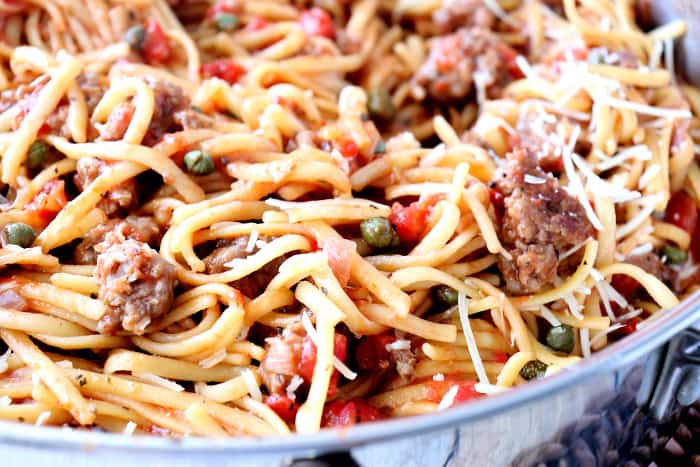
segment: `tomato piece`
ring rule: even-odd
[[[353,399],[349,401],[335,401],[325,406],[322,418],[322,426],[327,427],[346,427],[356,425],[354,424],[382,420],[384,417],[379,410],[360,399]]]
[[[293,423],[295,419],[299,406],[297,402],[285,394],[272,394],[264,398],[264,403],[268,406],[287,423]]]
[[[206,78],[216,77],[222,79],[230,84],[235,84],[246,71],[246,69],[232,59],[221,59],[206,63],[201,66],[200,71],[203,77]]]
[[[51,180],[42,187],[42,188],[25,207],[25,210],[34,213],[36,217],[36,225],[47,225],[68,202],[65,192],[65,182],[62,180]]]
[[[689,195],[683,191],[678,191],[672,195],[666,209],[664,220],[673,224],[685,230],[692,235],[695,231],[698,224],[698,210],[694,199]]]
[[[478,398],[483,395],[475,390],[475,381],[464,380],[460,381],[452,378],[446,378],[442,381],[436,381],[432,380],[425,383],[428,388],[428,392],[426,396],[427,400],[432,402],[439,403],[447,392],[455,385],[458,389],[453,402],[454,405]]]
[[[347,158],[351,158],[356,157],[359,153],[359,148],[355,142],[351,140],[346,140],[340,143],[339,150],[343,156]]]
[[[254,31],[258,31],[265,28],[269,24],[266,19],[257,15],[253,15],[255,16],[251,16],[246,26],[247,29]]]
[[[642,322],[641,318],[637,316],[629,319],[618,329],[611,333],[613,338],[622,338],[633,333],[637,330],[637,326]]]
[[[302,343],[302,349],[297,370],[300,376],[309,384],[312,379],[317,356],[317,347],[307,334]],[[334,333],[334,353],[335,357],[344,362],[347,356],[347,337],[338,333]],[[331,377],[328,392],[328,397],[332,397],[335,393],[337,389],[337,385],[340,375],[335,369]]]
[[[145,35],[142,50],[142,54],[145,60],[150,64],[161,64],[169,60],[172,54],[172,50],[166,35],[157,21],[150,16],[145,23]]]
[[[393,204],[389,220],[394,226],[402,242],[415,243],[420,239],[427,226],[428,218],[435,204],[442,199],[443,195],[438,195],[429,197],[422,201],[412,203],[405,207],[401,204],[397,202]]]
[[[516,59],[518,54],[515,50],[506,44],[501,42],[497,42],[494,48],[499,57],[507,66],[508,71],[512,78],[517,79],[523,78],[524,74],[517,63]]]
[[[389,334],[381,334],[377,335],[366,336],[361,339],[358,344],[355,351],[355,359],[360,370],[374,370],[387,367],[390,359],[390,354],[386,347],[389,344],[395,341],[395,337]]]
[[[322,9],[317,7],[314,7],[301,13],[299,21],[305,33],[310,36],[321,36],[331,39],[335,39],[335,26],[329,13]]]
[[[328,259],[328,264],[336,278],[342,287],[346,287],[350,278],[352,260],[352,255],[356,250],[356,244],[352,241],[341,238],[331,238],[326,239],[323,245],[323,251],[326,255]]]
[[[616,289],[621,295],[627,299],[631,299],[639,292],[642,287],[640,283],[631,277],[623,274],[616,274],[612,276],[611,283],[612,287]]]
[[[508,361],[509,357],[506,353],[498,351],[494,351],[493,354],[493,361],[500,363],[505,363]]]

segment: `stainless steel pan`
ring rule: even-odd
[[[700,322],[700,296],[699,292],[638,332],[583,361],[574,368],[518,389],[427,416],[398,419],[363,425],[345,430],[328,430],[317,434],[273,438],[212,440],[189,438],[177,441],[151,437],[129,437],[98,432],[30,426],[0,421],[0,452],[2,465],[17,466],[51,465],[57,467],[146,465],[171,467],[204,465],[227,466],[321,465],[350,466],[356,461],[363,466],[500,466],[510,464],[527,466],[553,459],[565,459],[566,465],[604,465],[597,451],[618,449],[624,442],[619,433],[607,432],[621,429],[619,421],[632,423],[646,412],[656,417],[663,416],[678,398],[686,403],[700,398],[700,333],[693,331],[692,325]],[[689,21],[689,35],[679,47],[680,62],[692,77],[700,77],[700,61],[693,52],[700,50],[700,1],[649,1],[644,14],[658,24],[679,16]],[[587,440],[585,433],[595,433],[595,440]],[[318,461],[299,461],[320,456]],[[613,416],[615,424],[605,420]]]

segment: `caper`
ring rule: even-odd
[[[395,110],[391,97],[386,88],[380,87],[370,90],[368,96],[368,110],[373,117],[385,120],[389,120],[394,116]]]
[[[27,163],[30,168],[35,169],[39,167],[43,162],[47,156],[49,147],[44,141],[38,140],[32,143],[28,151],[27,158]]]
[[[547,369],[547,365],[543,362],[539,360],[531,360],[524,365],[520,370],[520,374],[523,378],[527,380],[538,379],[544,377]]]
[[[360,228],[363,238],[371,247],[380,249],[398,246],[399,242],[398,235],[387,218],[379,217],[365,219],[360,225]]]
[[[21,222],[5,224],[3,231],[7,243],[19,246],[25,248],[31,246],[36,237],[36,233],[30,225]]]
[[[573,350],[575,341],[574,336],[574,332],[570,326],[562,324],[563,325],[554,326],[549,330],[546,336],[546,342],[548,346],[554,350],[565,353],[569,353]]]
[[[669,245],[663,246],[663,255],[666,256],[668,263],[677,264],[685,262],[687,258],[687,253],[682,250]]]
[[[187,153],[184,158],[184,161],[187,171],[195,175],[206,175],[214,171],[215,167],[214,161],[211,155],[205,151],[201,150],[192,150]]]
[[[138,25],[132,27],[125,32],[124,38],[125,42],[127,42],[132,49],[136,51],[140,51],[143,45],[145,38],[145,29],[142,25]]]
[[[219,31],[232,31],[238,28],[240,24],[240,20],[236,15],[229,13],[220,13],[216,18],[216,26]]]
[[[377,154],[384,154],[386,151],[386,145],[384,141],[380,139],[376,144],[374,149],[374,153]]]
[[[458,300],[458,292],[451,287],[444,285],[440,285],[434,288],[435,297],[437,301],[447,306],[453,306],[457,304]]]

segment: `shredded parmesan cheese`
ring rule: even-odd
[[[608,96],[602,96],[599,100],[600,103],[616,108],[631,110],[637,113],[671,119],[688,119],[692,117],[691,111],[680,109],[673,109],[651,106]]]
[[[251,253],[255,250],[256,243],[259,237],[259,233],[258,230],[252,230],[247,243],[245,250],[247,253]]]
[[[51,416],[51,412],[49,411],[44,411],[39,414],[39,415],[36,420],[35,425],[37,426],[41,426],[45,424],[49,419]]]
[[[458,391],[458,386],[452,386],[444,395],[440,402],[438,406],[438,410],[444,410],[452,406],[453,403]]]
[[[489,384],[481,383],[476,383],[474,387],[475,391],[476,391],[482,394],[491,395],[505,392],[507,389],[506,387]]]
[[[411,347],[411,342],[405,339],[400,339],[388,344],[385,345],[387,351],[392,352],[390,351],[403,350],[409,350]]]
[[[645,188],[648,184],[650,180],[660,172],[661,168],[659,164],[653,164],[648,167],[640,177],[638,184],[640,188]]]
[[[568,187],[571,191],[573,196],[581,203],[589,220],[596,230],[602,230],[603,226],[594,211],[586,194],[581,180],[579,176],[575,171],[572,159],[573,150],[580,133],[580,127],[576,126],[572,132],[569,142],[562,154],[565,172],[569,181]]]
[[[477,375],[480,382],[489,384],[488,377],[482,361],[474,335],[472,331],[468,315],[468,305],[466,295],[460,292],[458,295],[458,310],[462,327],[466,342],[468,351]]]
[[[570,291],[569,293],[562,294],[562,298],[567,305],[572,315],[577,319],[581,320],[584,318],[582,312],[581,314],[582,306]]]
[[[623,324],[619,323],[615,323],[605,330],[600,332],[596,335],[590,340],[590,346],[594,348],[596,344],[603,339],[609,334],[623,327]]]
[[[635,216],[626,223],[616,229],[615,237],[618,240],[625,237],[635,231],[653,212],[658,204],[663,198],[663,193],[656,193],[641,200],[643,207]]]
[[[137,424],[132,421],[129,421],[125,427],[123,431],[123,434],[127,436],[132,436],[137,428]]]
[[[547,181],[543,178],[531,175],[532,174],[526,174],[525,173],[524,178],[525,183],[534,184],[543,184]]]
[[[286,388],[286,392],[287,396],[291,399],[296,399],[296,395],[295,393],[298,388],[302,385],[304,381],[303,378],[298,375],[294,375],[289,383]]]
[[[553,327],[560,326],[561,324],[560,320],[556,318],[556,317],[546,306],[542,305],[540,308],[540,312],[543,318],[549,322],[549,324],[553,326]]]
[[[653,251],[653,246],[650,242],[646,242],[633,248],[634,249],[630,250],[628,256],[633,256],[644,255]]]
[[[438,373],[434,375],[433,375],[432,379],[435,381],[444,381],[445,378],[443,373]]]
[[[353,380],[357,378],[357,374],[348,367],[333,354],[333,365],[338,372],[343,375],[346,379]],[[302,313],[302,324],[313,343],[317,346],[317,336],[316,331],[307,313]]]
[[[590,332],[588,328],[580,328],[580,340],[581,348],[583,356],[587,358],[590,357],[591,353],[590,336]]]

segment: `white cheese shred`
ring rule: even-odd
[[[438,410],[444,410],[452,406],[453,403],[458,391],[458,386],[452,386],[444,395],[440,402],[438,406]]]
[[[506,387],[496,385],[480,383],[476,383],[474,387],[475,391],[487,395],[492,395],[502,393],[508,390]]]
[[[51,412],[49,411],[44,411],[40,413],[35,422],[36,427],[37,426],[41,426],[45,424],[49,419],[51,416]]]
[[[249,237],[245,250],[248,253],[252,253],[256,247],[256,243],[259,237],[259,233],[258,230],[252,230],[249,236]]]
[[[460,292],[458,295],[458,309],[461,323],[467,346],[468,351],[477,375],[480,382],[489,384],[488,376],[484,367],[470,323],[468,315],[468,306],[466,294]]]
[[[333,356],[333,365],[337,371],[347,379],[353,380],[357,378],[357,373],[353,371],[334,355]],[[317,336],[316,331],[307,313],[302,313],[302,324],[313,343],[317,346]]]
[[[585,358],[591,357],[590,333],[589,328],[580,328],[580,340],[582,353]]]
[[[286,388],[286,392],[287,396],[291,399],[296,399],[296,395],[295,393],[298,388],[302,385],[304,381],[303,378],[298,375],[294,375],[289,383]]]
[[[125,427],[123,431],[123,434],[127,436],[133,436],[137,427],[137,424],[132,421],[129,421]]]

